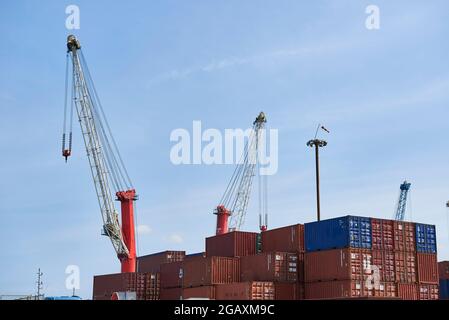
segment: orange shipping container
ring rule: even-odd
[[[398,251],[416,252],[415,229],[415,224],[410,222],[398,221],[394,221],[394,249]]]
[[[418,279],[417,280],[416,261],[416,253],[412,252],[397,251],[395,254],[395,266],[396,282],[403,283],[416,283]]]
[[[261,233],[262,239],[262,252],[272,252],[276,251],[283,252],[304,252],[304,225],[299,224],[289,226],[270,230]]]
[[[418,300],[419,298],[418,290],[418,286],[419,285],[415,284],[398,283],[398,297],[404,300]]]
[[[395,262],[394,258],[395,258],[394,252],[390,251],[378,250],[372,250],[372,260],[373,266],[377,267],[379,271],[380,279],[382,281],[391,282],[395,282]]]
[[[439,286],[435,284],[419,284],[419,300],[438,300],[439,298]]]
[[[242,282],[238,283],[223,284],[216,285],[216,299],[219,300],[274,300],[275,296],[275,288],[273,282]]]
[[[298,274],[297,263],[298,257],[296,253],[274,252],[270,253],[263,253],[256,255],[241,257],[241,281],[273,281],[296,282],[298,278]]]
[[[362,280],[366,276],[372,274],[371,263],[372,265],[372,257],[371,250],[350,248],[346,248],[344,249],[337,249],[311,252],[307,252],[305,255],[304,270],[305,268],[305,282],[340,280]]]
[[[188,259],[184,261],[183,284],[184,287],[206,286],[216,284],[238,282],[240,281],[240,261],[238,258],[222,257],[199,257]]]
[[[230,257],[239,257],[249,255],[253,255],[257,254],[257,243],[258,233],[250,232],[237,231],[233,231],[220,235],[213,236],[206,239],[206,255],[209,257],[215,256]]]
[[[394,220],[376,219],[372,218],[371,221],[372,245],[372,249],[379,250],[394,250]]]
[[[429,253],[417,253],[417,261],[418,279],[419,283],[428,284],[438,284],[439,282],[438,270],[437,255]]]

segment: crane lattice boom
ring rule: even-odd
[[[407,200],[407,196],[411,186],[411,184],[406,181],[404,181],[400,186],[400,192],[397,209],[395,215],[395,220],[402,221],[404,220],[405,216],[406,206]]]
[[[73,111],[73,105],[76,109],[86,149],[92,175],[103,221],[103,234],[109,237],[118,256],[122,263],[122,272],[135,272],[135,248],[133,212],[133,202],[137,197],[122,161],[99,100],[78,41],[72,34],[67,40],[68,57],[72,62],[72,86],[71,115]],[[110,186],[111,180],[115,186],[117,199],[121,202],[122,228],[119,223],[119,215],[115,208],[113,194]],[[72,154],[71,147],[71,140],[72,132],[69,133],[69,149],[65,145],[66,127],[64,118],[63,149],[63,156],[67,159]],[[68,73],[65,84],[68,85]]]
[[[258,152],[262,130],[265,127],[266,119],[265,115],[262,111],[255,120],[248,140],[245,146],[241,161],[237,166],[222,198],[214,213],[217,214],[217,225],[216,234],[228,233],[228,217],[230,217],[229,228],[238,231],[244,222],[251,194],[253,180],[258,162]],[[260,214],[265,216],[265,223],[260,219],[261,229],[266,229],[266,221],[267,217],[266,212]],[[264,210],[266,210],[266,200],[263,200]],[[265,176],[262,180],[266,183]],[[261,189],[263,192],[266,188]]]

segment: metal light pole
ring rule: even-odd
[[[327,144],[326,140],[314,139],[307,142],[307,146],[316,148],[315,149],[316,170],[316,184],[317,204],[317,221],[320,221],[320,194],[319,163],[319,148],[321,147],[325,147]]]

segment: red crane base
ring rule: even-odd
[[[116,193],[117,198],[121,203],[121,211],[122,229],[123,239],[126,246],[128,248],[129,254],[128,256],[119,256],[121,263],[121,273],[136,272],[136,252],[135,233],[134,216],[134,212],[133,201],[137,199],[135,189],[125,191],[120,191]]]
[[[218,235],[228,233],[228,218],[230,214],[229,210],[224,207],[223,205],[218,205],[215,213],[217,216],[216,235]]]

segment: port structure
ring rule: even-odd
[[[411,183],[406,182],[405,180],[400,186],[400,191],[397,208],[395,214],[395,220],[400,221],[404,221],[405,217],[407,198],[409,191],[411,187]]]
[[[73,109],[76,109],[86,150],[92,176],[103,221],[103,229],[102,234],[109,238],[121,263],[121,272],[135,272],[136,264],[136,249],[134,215],[134,202],[138,197],[127,172],[107,120],[78,40],[74,35],[69,35],[67,39],[66,83],[64,110],[64,117],[62,154],[66,161],[68,157],[72,155],[72,133]],[[114,199],[121,203],[121,226],[119,222],[119,214],[115,208]],[[69,86],[71,91],[70,104],[68,100]],[[112,185],[115,192],[115,199],[113,196]],[[66,137],[70,138],[66,146]],[[70,124],[66,124],[68,117]],[[72,69],[69,68],[70,60]]]
[[[216,235],[224,234],[230,231],[239,230],[244,223],[251,194],[253,181],[256,171],[260,164],[259,157],[259,149],[263,130],[267,121],[265,114],[261,111],[254,122],[240,160],[235,169],[218,206],[215,208],[213,213],[217,216],[216,221]],[[257,174],[259,178],[259,227],[261,231],[267,230],[268,217],[267,206],[267,177],[259,172],[262,170],[257,170]]]

